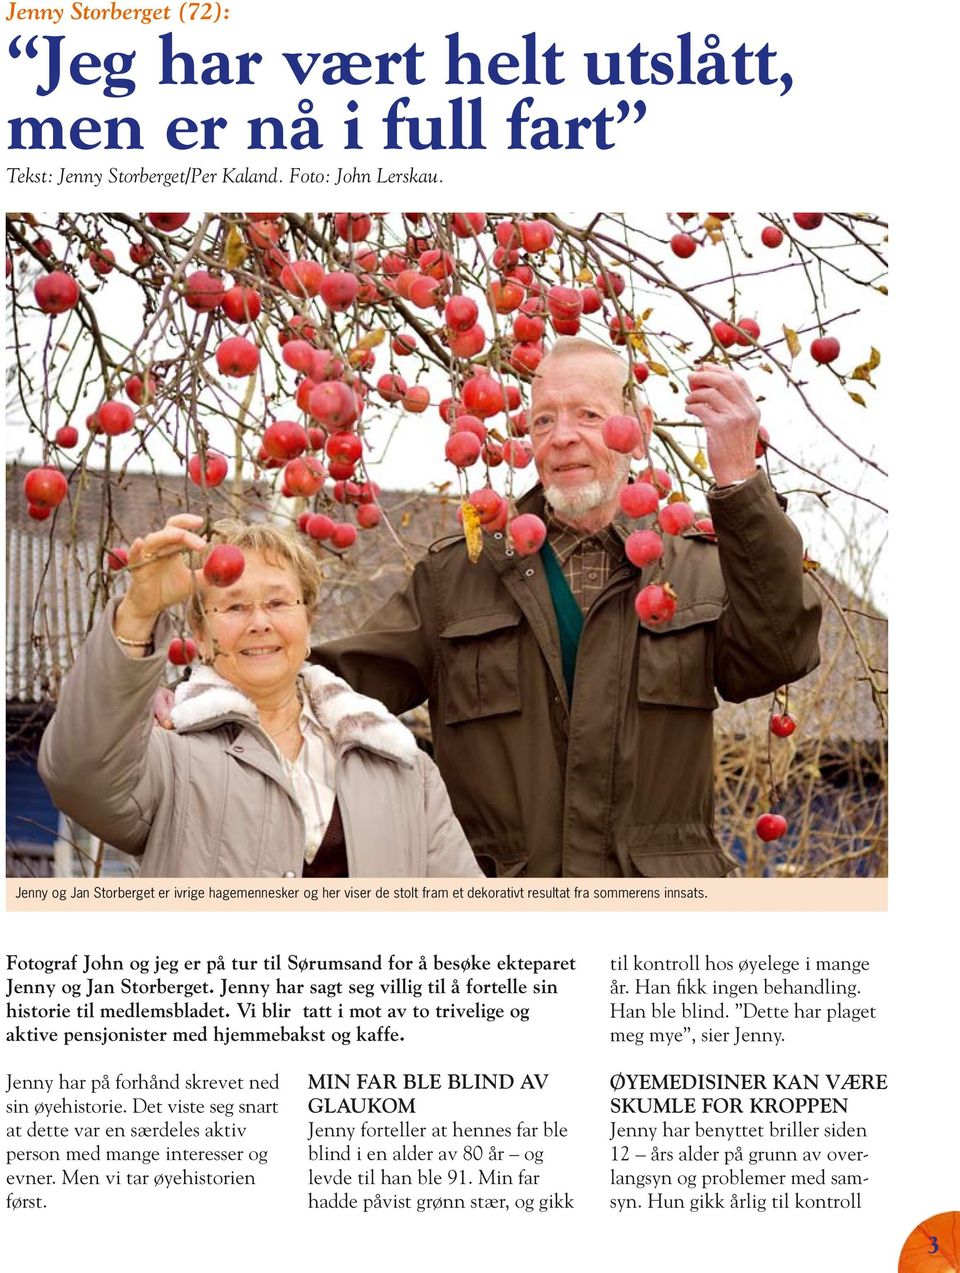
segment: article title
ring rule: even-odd
[[[14,151],[138,151],[162,143],[175,152],[216,151],[226,144],[264,153],[321,151],[326,145],[345,151],[483,151],[490,147],[521,151],[609,150],[648,115],[647,97],[635,93],[669,86],[718,90],[727,86],[758,86],[786,96],[793,84],[793,76],[777,67],[778,54],[767,45],[724,44],[716,33],[699,34],[681,32],[664,48],[649,48],[642,41],[622,50],[567,53],[543,34],[530,31],[511,48],[482,56],[466,46],[458,32],[449,33],[432,72],[426,52],[416,41],[403,50],[284,52],[275,68],[264,53],[186,50],[170,31],[158,35],[152,47],[99,53],[73,48],[67,35],[17,35],[8,42],[8,88],[27,63],[34,95],[45,102],[69,85],[113,101],[133,98],[145,74],[160,88],[224,89],[242,85],[275,88],[277,71],[292,90],[291,109],[241,119],[213,113],[199,118],[179,114],[164,121],[146,120],[130,114],[91,113],[67,120],[58,109],[7,118],[8,148]],[[370,87],[433,90],[442,82],[457,93],[425,115],[415,93],[401,92],[386,106],[360,100]],[[558,86],[570,84],[578,90],[610,89],[609,97],[572,116],[549,113]]]

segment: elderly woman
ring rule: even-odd
[[[264,877],[329,876],[472,876],[481,875],[433,762],[418,749],[410,732],[377,701],[360,695],[323,668],[305,666],[320,577],[315,559],[297,539],[274,526],[217,523],[216,538],[243,551],[244,571],[230,586],[210,586],[202,570],[191,571],[183,554],[211,550],[196,533],[204,519],[184,513],[170,518],[164,528],[135,541],[129,550],[130,584],[124,598],[109,604],[63,684],[58,708],[42,740],[39,770],[57,805],[78,822],[128,854],[142,855],[144,876]],[[175,625],[166,610],[183,602],[204,663],[177,691],[170,732],[155,726],[152,707]]]

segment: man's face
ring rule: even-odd
[[[586,517],[596,521],[597,510],[609,511],[608,522],[616,509],[616,499],[628,476],[630,457],[610,450],[603,441],[602,426],[606,417],[623,413],[623,374],[613,359],[587,355],[573,355],[545,362],[543,373],[535,378],[532,393],[531,432],[534,461],[550,505],[564,520],[576,524]]]

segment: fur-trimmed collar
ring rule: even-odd
[[[354,692],[344,681],[320,666],[305,665],[301,673],[311,707],[318,721],[330,734],[338,753],[355,748],[361,748],[410,767],[416,762],[417,746],[412,733],[377,700]],[[246,720],[259,725],[256,705],[240,690],[207,665],[193,670],[190,679],[177,687],[171,718],[177,732],[187,732],[216,726],[225,718]]]

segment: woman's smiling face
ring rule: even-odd
[[[300,583],[292,568],[267,561],[260,553],[246,551],[244,572],[236,583],[226,588],[209,587],[203,593],[204,627],[195,634],[201,650],[217,672],[256,702],[264,698],[274,698],[288,688],[292,689],[308,652],[310,619],[302,600]]]

